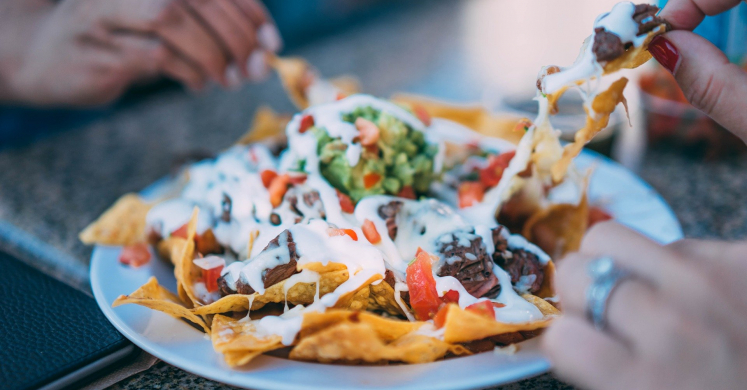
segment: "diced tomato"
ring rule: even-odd
[[[449,290],[448,292],[444,294],[442,298],[445,303],[458,303],[459,299],[459,292],[455,290]]]
[[[341,92],[337,92],[336,99],[337,101],[338,99],[338,101],[343,99],[348,96],[346,95],[345,94]]]
[[[364,146],[368,146],[376,144],[380,136],[380,131],[377,125],[371,121],[361,117],[358,117],[355,122],[355,126],[359,132],[360,144]]]
[[[363,223],[361,228],[364,235],[368,241],[372,244],[377,244],[381,241],[381,237],[376,228],[374,223],[366,218]]]
[[[188,230],[188,223],[186,223],[180,227],[172,232],[171,235],[173,237],[178,237],[186,239],[187,238]]]
[[[478,302],[466,307],[466,311],[471,311],[478,314],[495,319],[495,312],[494,307],[492,302],[488,300]]]
[[[369,173],[363,176],[364,189],[369,189],[376,185],[381,179],[381,175],[377,173]]]
[[[125,264],[136,268],[148,263],[151,259],[151,255],[147,243],[136,243],[136,244],[125,246],[119,256],[119,261],[123,264]]]
[[[431,319],[435,316],[443,302],[438,295],[436,288],[436,283],[432,271],[432,260],[430,254],[422,250],[416,258],[408,267],[406,271],[406,280],[408,287],[410,299],[410,304],[415,313],[416,318],[423,321]]]
[[[438,329],[442,328],[444,326],[446,321],[449,308],[449,304],[446,304],[441,306],[437,313],[433,318],[435,327]]]
[[[426,252],[420,247],[418,247],[416,251],[416,256],[415,254],[416,259],[422,252]]]
[[[260,174],[262,182],[265,188],[269,188],[270,184],[271,184],[273,179],[279,175],[275,172],[275,171],[267,169],[268,170],[263,170]]]
[[[517,122],[514,128],[515,133],[516,132],[526,132],[533,124],[531,120],[527,118],[523,118]]]
[[[342,211],[346,213],[353,213],[355,209],[355,206],[351,198],[338,190],[336,190]]]
[[[208,292],[214,292],[218,290],[218,285],[217,281],[220,276],[221,272],[225,265],[225,261],[223,258],[216,256],[209,256],[207,257],[193,260],[193,263],[201,269],[203,281]]]
[[[402,187],[400,191],[397,195],[399,197],[410,199],[416,199],[416,195],[412,187],[413,186],[406,185]]]
[[[315,124],[313,116],[307,114],[302,117],[299,127],[299,133],[303,134],[304,133],[310,128],[314,126]]]
[[[420,121],[427,126],[430,126],[432,121],[431,120],[431,116],[423,106],[419,104],[414,104],[412,108],[413,112]]]
[[[307,179],[307,174],[303,172],[289,172],[288,174],[287,172],[289,183],[292,184],[297,185],[305,183]]]
[[[483,184],[479,182],[464,182],[460,184],[458,191],[458,195],[459,207],[463,208],[471,206],[482,201],[485,192]]]
[[[504,171],[508,166],[511,160],[515,156],[515,151],[511,151],[503,154],[490,156],[488,160],[488,166],[480,170],[479,177],[480,175],[480,182],[487,187],[492,187],[498,184],[502,176]]]
[[[603,209],[595,206],[590,207],[587,219],[589,228],[598,223],[613,219],[613,216]]]
[[[505,304],[497,302],[492,302],[493,307],[496,308],[502,308],[506,306]]]
[[[285,174],[277,176],[273,179],[268,188],[271,203],[273,207],[278,207],[282,202],[284,196],[287,191],[289,182],[289,176]]]
[[[347,235],[353,239],[355,241],[359,240],[358,239],[357,234],[353,229],[343,229],[331,228],[327,231],[330,237]]]

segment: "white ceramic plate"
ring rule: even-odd
[[[114,326],[136,345],[168,363],[198,375],[235,386],[268,389],[340,389],[344,388],[463,389],[486,387],[512,382],[548,371],[551,365],[537,350],[537,339],[522,343],[519,353],[509,356],[490,352],[426,364],[381,366],[338,366],[294,361],[268,356],[260,356],[243,369],[231,369],[223,361],[222,356],[215,352],[207,336],[183,322],[164,314],[136,305],[126,305],[113,309],[110,304],[121,294],[130,293],[146,282],[149,277],[154,276],[165,286],[175,292],[175,281],[171,267],[157,260],[137,269],[121,266],[117,260],[121,248],[98,246],[93,251],[91,267],[91,285],[99,306]],[[659,195],[638,177],[615,163],[591,153],[584,153],[575,161],[579,167],[597,166],[589,187],[591,202],[602,202],[618,221],[636,229],[664,244],[682,238],[681,228],[673,213]],[[152,194],[158,188],[152,188],[144,195]]]

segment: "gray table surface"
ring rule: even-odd
[[[48,262],[50,251],[32,256],[39,266],[81,289],[88,290],[87,272],[91,250],[77,241],[77,233],[123,193],[139,190],[169,173],[170,164],[176,155],[196,149],[217,152],[231,144],[245,131],[257,107],[266,104],[281,112],[294,111],[275,77],[231,92],[214,88],[195,96],[173,90],[153,95],[84,126],[50,136],[28,145],[0,150],[0,238],[12,241],[19,235],[52,245],[54,262]],[[509,84],[496,82],[493,75],[481,73],[479,62],[501,51],[501,45],[480,47],[485,56],[475,56],[474,27],[482,13],[496,12],[495,23],[511,23],[516,2],[465,1],[461,2],[433,1],[419,7],[407,7],[364,22],[343,34],[327,37],[291,50],[288,54],[305,56],[327,76],[351,73],[359,77],[366,92],[384,97],[396,91],[418,92],[461,101],[475,101],[484,97],[487,89]],[[747,212],[741,201],[747,189],[744,172],[747,167],[747,158],[705,163],[687,158],[674,152],[650,151],[645,155],[639,174],[660,192],[676,213],[687,237],[743,238],[747,230]],[[159,364],[114,386],[118,388],[229,388],[218,383],[198,377],[164,363]],[[547,61],[541,56],[529,55],[543,47],[526,44],[526,62],[494,64],[511,78],[526,78]],[[548,374],[506,386],[501,389],[555,389],[571,388]],[[574,38],[565,43],[571,53],[564,60],[573,60],[580,40]],[[525,0],[523,7],[530,10],[542,0]],[[527,77],[522,71],[524,67],[533,69]],[[609,7],[603,4],[593,15]],[[516,39],[512,35],[494,41]],[[8,229],[8,223],[22,230]]]

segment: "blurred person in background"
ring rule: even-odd
[[[279,51],[282,43],[278,32],[264,6],[258,0],[139,0],[117,1],[83,0],[1,0],[0,5],[0,104],[35,106],[96,106],[112,102],[134,84],[165,77],[178,81],[193,90],[200,90],[211,81],[228,88],[238,86],[246,80],[263,78],[267,73],[266,53]]]
[[[543,347],[552,360],[556,373],[563,378],[586,388],[599,389],[743,389],[747,381],[747,300],[743,297],[747,286],[747,242],[722,242],[686,239],[664,247],[641,235],[614,223],[602,223],[592,228],[586,236],[579,252],[568,256],[559,262],[556,286],[565,314],[549,328],[543,340]],[[662,66],[672,73],[688,101],[743,140],[747,140],[747,73],[710,42],[691,32],[708,15],[717,15],[739,5],[741,0],[669,0],[660,15],[671,23],[675,30],[658,37],[649,45],[649,50]]]

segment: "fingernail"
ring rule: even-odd
[[[225,77],[227,84],[230,89],[236,89],[241,86],[242,82],[241,75],[238,67],[235,63],[231,63],[233,64],[228,65],[225,72]]]
[[[258,41],[262,47],[271,52],[277,52],[281,49],[282,45],[282,39],[279,32],[277,28],[274,24],[268,23],[264,23],[257,31],[257,37]]]
[[[648,50],[657,61],[674,75],[680,62],[680,56],[676,47],[667,39],[661,36],[656,36],[649,45]]]
[[[247,69],[250,79],[257,81],[257,80],[261,80],[267,77],[269,73],[269,69],[266,58],[266,52],[260,49],[256,49],[250,56],[247,62]]]

